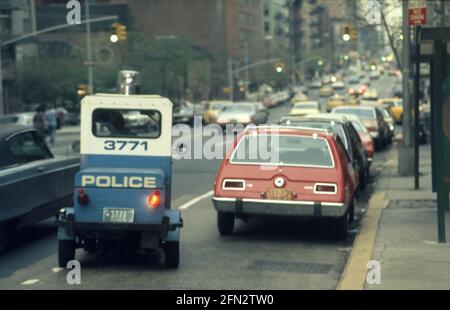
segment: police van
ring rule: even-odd
[[[88,252],[94,252],[111,247],[125,251],[164,249],[165,265],[170,268],[177,268],[179,264],[179,244],[182,221],[179,211],[171,209],[171,190],[172,168],[171,146],[172,134],[172,104],[169,99],[158,96],[128,94],[100,94],[85,97],[81,104],[81,138],[79,147],[81,160],[80,170],[75,177],[75,187],[73,197],[73,208],[62,209],[59,214],[58,245],[58,258],[60,267],[66,267],[67,262],[74,259],[76,248],[82,248]]]

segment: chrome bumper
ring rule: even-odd
[[[237,214],[250,215],[271,215],[302,216],[325,217],[341,217],[346,213],[347,209],[346,205],[343,203],[315,202],[309,201],[283,201],[259,199],[240,199],[232,198],[214,197],[213,199],[214,208],[218,211],[225,212],[229,212]]]

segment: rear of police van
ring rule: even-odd
[[[172,103],[167,99],[155,96],[143,96],[97,95],[88,97],[83,100],[81,111],[81,168],[76,177],[74,196],[75,220],[77,226],[95,230],[110,229],[126,229],[151,230],[167,224],[166,211],[170,206]]]

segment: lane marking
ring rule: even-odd
[[[39,279],[30,279],[28,280],[27,280],[21,283],[21,285],[32,285],[40,281]]]
[[[185,203],[179,207],[178,208],[178,209],[183,210],[187,209],[200,201],[212,195],[214,191],[212,190],[208,192],[189,201]]]
[[[57,273],[63,270],[65,268],[58,267],[54,267],[53,269],[52,267],[52,272],[55,273]]]
[[[369,202],[366,213],[361,223],[359,232],[354,242],[353,247],[337,287],[337,290],[363,290],[366,282],[367,268],[367,264],[372,258],[373,250],[375,245],[378,228],[378,223],[383,210],[388,206],[389,200],[386,199],[385,192],[376,192]]]

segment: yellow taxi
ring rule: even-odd
[[[330,111],[337,107],[347,105],[347,103],[344,97],[338,94],[335,95],[327,101],[326,108],[327,112],[332,112]]]
[[[378,103],[382,105],[386,108],[390,110],[393,116],[395,122],[398,124],[402,123],[403,115],[403,100],[400,98],[384,98],[379,100],[378,99]]]
[[[207,102],[206,101],[204,110],[203,119],[204,123],[207,124],[215,123],[218,115],[221,110],[226,106],[233,103],[230,101],[225,101],[216,100],[218,101],[213,101]]]

